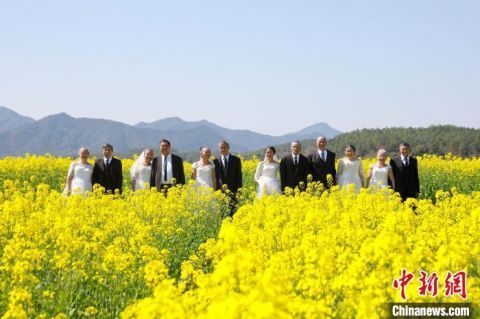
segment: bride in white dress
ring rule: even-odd
[[[93,167],[88,161],[89,155],[89,151],[86,147],[81,147],[78,153],[79,159],[71,164],[68,171],[67,178],[66,186],[64,192],[66,195],[77,194],[82,194],[86,192],[92,191],[92,179]]]
[[[345,150],[345,157],[340,160],[338,167],[337,173],[337,177],[338,185],[342,188],[346,187],[349,185],[354,184],[357,192],[364,186],[364,176],[363,172],[362,161],[354,157],[356,152],[354,145],[348,145]]]
[[[380,149],[377,153],[377,163],[371,165],[368,173],[367,180],[367,187],[373,185],[379,188],[384,188],[388,187],[388,179],[390,179],[393,190],[395,187],[395,181],[392,169],[390,165],[386,164],[387,155],[388,155],[385,149]]]
[[[211,189],[216,190],[216,182],[215,184],[216,179],[215,168],[214,164],[210,161],[211,155],[211,150],[205,146],[200,149],[200,160],[192,164],[192,179],[195,180],[195,185],[207,189]]]
[[[141,190],[150,189],[150,184],[152,165],[152,161],[154,157],[154,151],[149,148],[144,150],[134,163],[132,165],[130,169],[131,182],[131,186],[133,191]]]
[[[277,176],[279,175],[279,163],[275,156],[276,151],[273,146],[268,146],[265,150],[265,156],[264,161],[260,162],[257,166],[254,178],[258,184],[257,193],[257,197],[260,198],[265,195],[281,194],[281,186]]]

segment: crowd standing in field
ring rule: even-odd
[[[97,187],[90,193],[94,162],[86,149],[82,149],[76,163],[65,157],[41,156],[12,157],[0,161],[0,176],[4,180],[0,195],[0,249],[2,253],[2,268],[0,272],[0,312],[8,318],[47,317],[145,318],[168,317],[228,317],[242,309],[256,311],[251,302],[253,295],[279,311],[269,317],[339,317],[343,318],[372,317],[372,309],[378,309],[377,318],[385,318],[381,305],[390,302],[402,301],[400,290],[392,286],[392,280],[399,278],[403,266],[418,277],[416,271],[433,264],[427,271],[468,273],[468,301],[476,302],[479,295],[477,265],[479,244],[480,193],[478,189],[480,159],[430,155],[422,155],[415,164],[403,144],[396,160],[399,171],[395,176],[386,150],[378,150],[377,159],[362,159],[364,182],[359,171],[347,168],[346,163],[354,163],[357,159],[354,147],[348,146],[343,156],[328,153],[325,139],[318,139],[317,149],[307,157],[307,188],[302,192],[285,187],[285,196],[266,196],[282,193],[279,158],[274,147],[267,147],[262,158],[235,162],[226,144],[221,144],[222,153],[212,160],[212,151],[203,146],[197,163],[184,162],[184,174],[189,185],[158,190],[155,181],[151,192],[152,162],[157,152],[157,171],[161,185],[173,178],[173,168],[161,164],[172,158],[168,143],[163,143],[163,152],[144,150],[137,159],[123,158],[123,195],[102,196],[102,189]],[[416,167],[420,168],[421,200],[408,200],[404,203],[387,187],[397,188],[399,182],[416,194]],[[58,191],[64,185],[67,168],[72,194],[83,186],[88,195],[64,198]],[[293,151],[286,156],[296,177],[303,145],[293,143]],[[425,301],[413,281],[407,292],[409,302]],[[227,194],[235,187],[242,187],[236,196],[238,211],[230,210]],[[111,159],[113,148],[109,147],[97,164],[104,169],[113,163]],[[440,293],[434,302],[462,302],[461,296],[447,296]],[[322,172],[330,160],[335,174]],[[359,180],[365,186],[358,196],[354,194]],[[236,174],[234,167],[242,165],[243,176]],[[261,307],[252,317],[262,316],[265,308]],[[322,177],[331,191],[323,191]],[[235,211],[235,219],[224,218]],[[298,190],[306,186],[299,182]]]
[[[309,181],[320,182],[326,190],[337,184],[340,188],[349,187],[353,184],[357,192],[363,187],[392,187],[404,201],[408,198],[418,198],[420,191],[417,160],[410,155],[410,147],[408,143],[401,143],[399,148],[400,156],[391,159],[388,165],[386,161],[388,155],[386,150],[380,149],[377,154],[377,163],[371,165],[366,180],[363,173],[362,161],[356,157],[356,149],[352,144],[345,147],[345,156],[340,159],[336,170],[336,154],[327,149],[327,140],[323,135],[316,140],[317,150],[307,156],[301,154],[301,144],[298,140],[291,143],[291,153],[279,160],[273,146],[266,147],[264,160],[258,163],[254,178],[258,185],[257,196],[280,194],[288,188],[305,190]],[[155,157],[152,149],[145,149],[131,167],[130,172],[133,191],[154,188],[165,192],[172,186],[185,184],[185,174],[182,158],[171,153],[171,145],[168,140],[162,139],[159,146],[161,155]],[[89,151],[85,148],[80,148],[78,160],[71,164],[67,178],[66,193],[71,194],[83,193],[92,190],[92,185],[98,184],[104,188],[106,193],[122,192],[123,175],[121,161],[113,157],[113,145],[106,144],[102,146],[103,158],[97,159],[93,166],[88,163]],[[211,162],[212,151],[206,147],[200,147],[200,159],[192,165],[192,178],[195,182],[196,186],[215,190],[219,189],[228,190],[231,197],[231,210],[234,211],[236,194],[242,186],[241,160],[230,153],[230,147],[227,141],[221,140],[218,145],[220,156]]]

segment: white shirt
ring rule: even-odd
[[[292,157],[294,164],[297,163],[295,164],[299,164],[299,158],[300,154],[296,155],[292,153]]]
[[[162,153],[162,157],[161,176],[161,184],[170,184],[172,183],[171,179],[173,178],[172,163],[172,158],[171,154],[169,154],[165,157]],[[165,169],[164,167],[165,163],[167,167],[167,181],[164,180],[164,173]]]
[[[323,150],[317,149],[318,155],[319,153],[319,155],[321,159],[323,154],[323,160],[326,161],[327,159],[327,151],[326,149],[322,151]]]
[[[104,157],[104,164],[106,165],[108,161],[108,165],[109,164],[111,163],[111,159],[113,158],[108,158]]]
[[[401,159],[404,165],[408,165],[409,163],[409,156],[406,157],[405,158],[402,154]]]
[[[225,165],[225,158],[227,161],[227,166],[229,162],[229,155],[231,154],[226,154],[228,155],[224,155],[220,156],[222,157],[222,164]]]

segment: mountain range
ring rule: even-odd
[[[177,117],[167,118],[152,122],[142,122],[132,125],[110,120],[86,118],[75,118],[65,113],[61,113],[48,116],[39,120],[21,115],[8,108],[0,106],[0,157],[9,156],[21,156],[27,153],[35,154],[70,155],[75,155],[81,146],[87,146],[93,154],[100,154],[101,145],[108,142],[114,146],[115,153],[127,155],[147,147],[157,148],[160,139],[165,138],[170,140],[175,151],[186,152],[198,151],[199,147],[203,145],[215,148],[218,141],[224,139],[229,141],[232,150],[236,153],[254,151],[269,145],[276,145],[288,142],[292,140],[302,140],[314,138],[321,135],[331,138],[342,133],[325,123],[317,123],[298,131],[280,136],[275,136],[258,133],[250,130],[234,130],[219,126],[206,120],[194,121],[185,121]]]

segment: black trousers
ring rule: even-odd
[[[237,193],[229,192],[228,195],[229,199],[228,203],[229,209],[229,216],[232,217],[238,209],[238,204]]]

